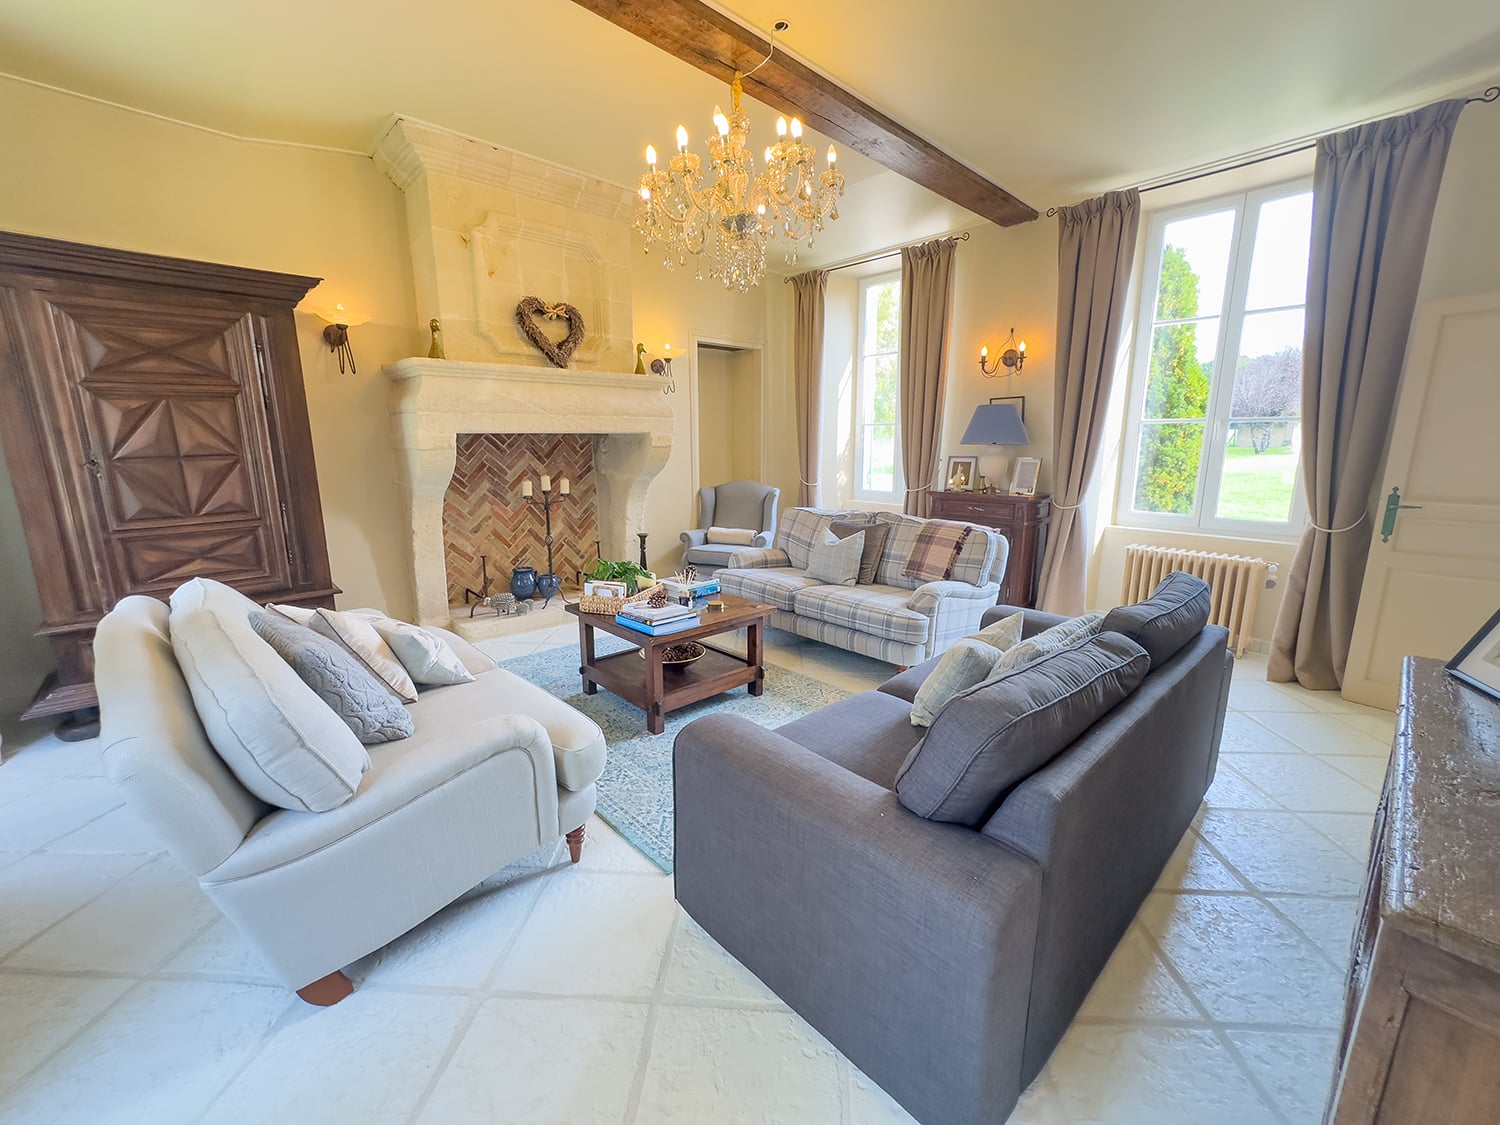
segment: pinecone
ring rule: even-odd
[[[660,608],[666,606],[668,600],[666,591],[664,587],[659,587],[652,591],[648,599],[648,605],[653,608]]]

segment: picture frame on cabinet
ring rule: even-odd
[[[1031,496],[1035,494],[1038,481],[1041,459],[1034,457],[1020,457],[1015,460],[1011,485],[1008,493],[1013,496]]]
[[[1458,679],[1495,698],[1500,699],[1500,611],[1497,611],[1444,667]]]

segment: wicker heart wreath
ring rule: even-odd
[[[560,368],[566,368],[572,355],[585,338],[585,325],[581,314],[576,307],[562,302],[547,304],[535,296],[524,296],[516,307],[517,322],[529,340],[546,355],[552,364]],[[566,319],[569,330],[564,339],[559,342],[551,341],[535,318],[539,316],[548,320]]]

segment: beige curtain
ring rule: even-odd
[[[1378,485],[1437,194],[1453,130],[1464,102],[1454,100],[1322,138],[1317,146],[1311,243],[1303,353],[1302,456],[1310,518],[1291,566],[1273,637],[1268,679],[1324,690],[1341,687],[1372,530]]]
[[[1057,352],[1054,380],[1053,510],[1043,562],[1037,605],[1050,612],[1074,615],[1084,612],[1087,535],[1080,504],[1096,464],[1126,315],[1126,299],[1139,225],[1139,193],[1133,189],[1115,192],[1059,210],[1059,274]]]
[[[900,412],[902,465],[907,489],[904,510],[907,514],[926,515],[928,492],[937,471],[946,377],[946,356],[950,333],[955,238],[944,238],[901,249],[901,283],[902,320],[900,346]]]
[[[821,409],[825,298],[828,270],[813,270],[791,277],[794,293],[794,326],[793,349],[796,423],[800,472],[800,505],[821,507]]]

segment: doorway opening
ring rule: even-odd
[[[764,396],[761,348],[699,340],[696,344],[698,453],[697,475],[700,486],[708,487],[734,480],[764,480]]]

